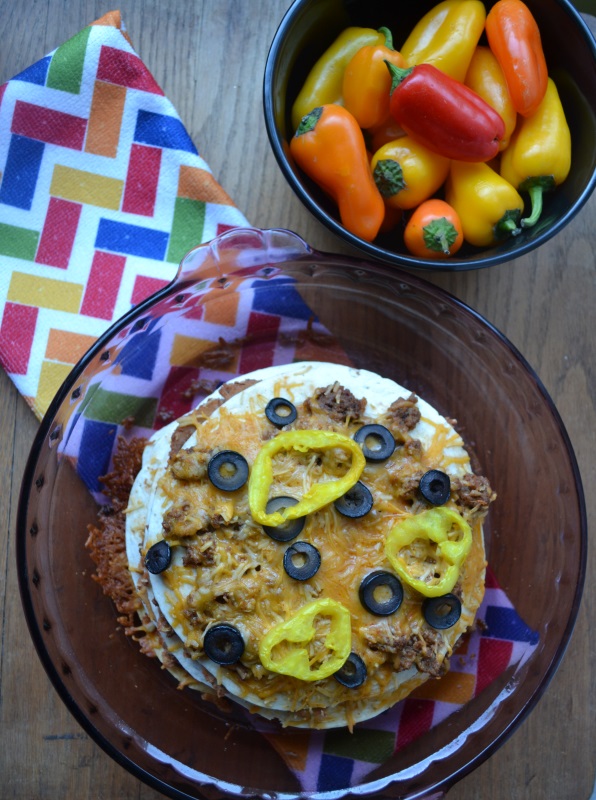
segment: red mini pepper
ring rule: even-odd
[[[505,133],[505,125],[499,114],[474,91],[429,64],[420,64],[408,69],[402,69],[386,63],[394,81],[391,90],[390,112],[395,120],[408,134],[431,150],[447,158],[471,162],[485,162],[495,157],[499,151],[500,141]]]

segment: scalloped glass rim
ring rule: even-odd
[[[581,479],[573,450],[563,423],[553,402],[533,369],[507,338],[476,312],[453,296],[417,277],[376,264],[347,257],[313,251],[294,233],[282,230],[264,231],[230,231],[208,245],[191,252],[201,260],[203,253],[217,254],[217,249],[240,243],[245,235],[256,237],[276,264],[283,264],[284,254],[289,257],[288,270],[293,266],[304,271],[304,277],[340,273],[353,282],[395,289],[402,292],[415,291],[436,300],[441,314],[461,315],[467,327],[476,326],[478,339],[485,338],[506,351],[513,362],[509,369],[523,374],[537,390],[543,406],[538,412],[547,414],[560,436],[560,442],[569,462],[569,477],[577,496],[578,530],[573,531],[578,549],[576,580],[569,601],[569,614],[549,661],[539,669],[540,679],[521,708],[515,702],[516,671],[480,716],[463,731],[466,739],[484,726],[505,703],[511,705],[509,716],[492,739],[449,773],[406,795],[410,798],[423,798],[431,791],[444,791],[484,760],[502,744],[532,709],[547,687],[563,656],[573,629],[579,606],[585,577],[587,541],[587,520]],[[100,733],[90,716],[80,708],[68,688],[67,679],[52,659],[44,642],[44,620],[37,617],[32,596],[32,581],[27,555],[29,498],[36,488],[37,463],[43,447],[51,438],[53,421],[61,406],[68,398],[80,375],[118,333],[164,298],[180,292],[180,282],[192,281],[192,272],[181,270],[178,277],[169,285],[132,310],[102,336],[75,367],[57,394],[41,424],[33,444],[24,475],[17,517],[17,568],[22,602],[31,635],[44,668],[63,701],[86,732],[114,759],[137,777],[170,797],[179,798],[210,796],[209,785],[233,795],[245,795],[248,789],[191,770],[193,785],[198,793],[191,795],[162,780],[127,756],[124,750]],[[397,773],[378,776],[352,788],[340,791],[311,793],[312,798],[335,798],[351,794],[357,796],[389,791],[398,779],[409,780],[406,769]],[[419,775],[433,762],[449,758],[453,749],[459,754],[462,749],[461,741],[449,742],[425,760],[417,762],[414,776],[418,785],[422,779]],[[164,760],[172,767],[172,758],[146,742],[146,751],[154,750],[152,757],[162,764]],[[276,796],[293,800],[301,795],[291,792],[279,791]],[[269,792],[255,790],[248,793],[265,797]]]

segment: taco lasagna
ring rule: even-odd
[[[374,373],[331,364],[305,362],[260,370],[221,387],[191,413],[156,432],[143,448],[142,461],[124,508],[126,560],[130,576],[126,602],[138,613],[143,650],[161,660],[181,684],[212,696],[231,699],[248,710],[290,726],[320,728],[354,725],[387,709],[429,678],[441,677],[449,668],[449,658],[460,637],[472,626],[484,593],[485,556],[482,525],[494,495],[486,478],[473,473],[468,452],[452,424],[421,398]],[[88,545],[98,556],[101,526],[92,529]]]

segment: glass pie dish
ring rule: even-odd
[[[501,745],[541,697],[562,658],[578,612],[586,564],[587,528],[582,486],[574,454],[558,412],[532,368],[507,340],[469,307],[418,277],[357,259],[315,252],[291,231],[248,229],[229,232],[187,254],[173,283],[136,307],[98,340],[65,381],[41,424],[25,472],[18,515],[17,562],[23,607],[38,654],[58,693],[79,723],[110,756],[139,778],[171,798],[270,797],[287,798],[332,796],[321,789],[304,791],[293,772],[250,715],[221,710],[195,692],[176,690],[176,681],[117,627],[117,612],[91,576],[94,568],[84,544],[102,501],[99,477],[107,471],[116,437],[145,436],[189,409],[209,384],[264,366],[306,359],[337,361],[375,371],[420,394],[444,415],[459,420],[462,433],[498,495],[484,527],[490,567],[498,583],[536,638],[536,646],[453,714],[386,759],[356,783],[335,786],[333,798],[349,795],[410,798],[439,797]],[[277,736],[292,752],[292,730],[286,729]]]

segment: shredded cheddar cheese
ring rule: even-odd
[[[368,373],[324,365],[296,364],[272,376],[251,373],[237,390],[230,384],[187,416],[152,449],[127,512],[129,564],[142,596],[145,608],[154,607],[170,630],[171,642],[162,646],[203,686],[219,686],[217,692],[282,723],[312,727],[353,724],[388,707],[429,677],[443,674],[456,641],[472,623],[483,593],[484,557],[482,527],[491,487],[480,492],[468,481],[469,457],[457,432],[427,404],[406,392],[391,396],[395,384]],[[388,617],[375,616],[360,600],[359,583],[373,571],[395,572],[385,546],[392,530],[429,507],[416,489],[422,474],[436,468],[451,476],[452,494],[444,507],[463,516],[471,531],[471,548],[459,568],[455,590],[462,599],[462,617],[448,632],[431,629],[422,615],[422,594],[404,580],[402,606]],[[341,651],[342,660],[350,650],[361,658],[367,669],[367,679],[356,688],[348,688],[333,677],[338,665],[328,645],[330,620],[323,614],[313,618],[313,638],[304,643],[304,675],[274,667],[281,661],[298,659],[301,646],[281,638],[271,649],[272,662],[263,655],[263,646],[308,608],[329,602],[344,610],[349,633]],[[320,567],[308,580],[295,580],[284,570],[284,554],[290,543],[270,538],[263,525],[292,519],[291,509],[305,522],[298,539],[314,547],[321,557]],[[303,518],[304,501],[332,490],[349,476],[351,487],[357,479],[373,494],[373,508],[359,519],[343,516],[334,505],[335,494],[309,506]],[[240,662],[223,667],[209,660],[204,649],[204,633],[219,622],[233,625],[241,634],[245,647]],[[236,490],[223,492],[210,482],[206,464],[220,450],[237,451],[249,464],[248,483]],[[385,425],[395,438],[396,449],[384,462],[365,462],[352,437],[362,425],[373,423]],[[430,585],[444,566],[432,547],[414,540],[402,552],[410,574]],[[267,473],[259,508],[275,497],[291,497],[297,502],[266,518],[251,501],[251,481],[257,480],[263,452],[268,455]],[[162,574],[147,576],[143,569],[144,554],[163,537],[171,547],[172,562]],[[297,407],[297,419],[279,431],[268,420],[263,410],[272,397],[281,397]],[[339,446],[284,447],[284,437],[303,442],[338,439]],[[330,385],[314,381],[311,374],[331,379]]]

